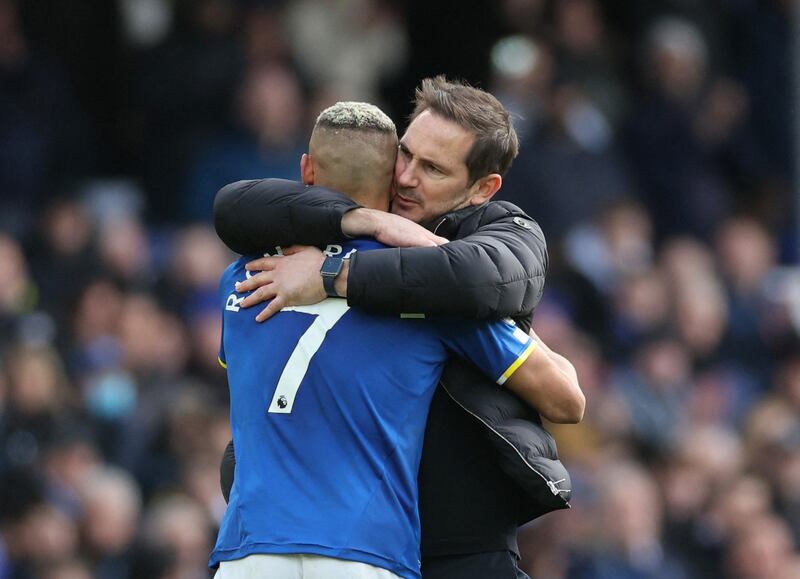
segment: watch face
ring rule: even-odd
[[[340,272],[342,267],[342,259],[333,257],[326,257],[320,270],[321,274],[324,276],[329,276],[333,277],[337,276]]]

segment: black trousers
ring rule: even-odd
[[[423,560],[422,571],[422,579],[530,579],[530,577],[518,568],[516,555],[508,551],[493,552],[439,557],[430,557]]]

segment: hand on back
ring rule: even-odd
[[[266,320],[286,306],[309,305],[325,300],[326,296],[319,271],[324,260],[324,254],[316,247],[300,246],[293,246],[283,249],[283,256],[265,257],[254,260],[246,264],[246,269],[254,274],[246,280],[237,284],[236,288],[239,293],[251,292],[240,305],[247,308],[269,300],[273,300],[257,315],[256,320],[260,322]]]
[[[311,305],[324,300],[326,296],[319,271],[324,259],[323,253],[317,248],[305,246],[292,246],[283,250],[283,256],[257,258],[246,265],[247,270],[252,273],[251,277],[236,286],[240,293],[251,292],[240,305],[247,308],[272,299],[272,301],[255,317],[258,322],[264,321],[286,306]],[[351,237],[370,236],[384,244],[396,247],[434,247],[447,243],[447,239],[435,235],[423,227],[405,218],[382,211],[362,208],[348,212],[342,220],[342,231]]]

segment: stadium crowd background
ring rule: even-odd
[[[589,403],[583,424],[554,429],[575,487],[572,511],[551,514],[521,531],[524,568],[537,579],[793,579],[800,578],[800,286],[791,267],[797,260],[793,199],[791,48],[793,43],[790,0],[528,0],[478,1],[298,0],[293,2],[242,0],[0,0],[0,467],[0,578],[99,579],[207,577],[206,562],[224,506],[218,484],[218,460],[229,437],[225,376],[217,364],[219,320],[215,296],[218,276],[231,258],[210,228],[211,200],[218,187],[234,180],[264,176],[298,177],[298,158],[318,110],[339,99],[369,100],[385,107],[401,127],[417,80],[442,71],[492,90],[517,115],[524,146],[499,196],[514,201],[539,220],[549,240],[552,270],[533,326],[552,347],[574,361]]]

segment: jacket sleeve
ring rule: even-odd
[[[231,440],[226,447],[223,454],[220,465],[220,485],[222,493],[227,504],[230,499],[230,495],[234,479],[235,465],[235,452],[233,440]]]
[[[530,316],[541,298],[548,264],[548,256],[544,236],[539,225],[514,205],[504,202],[491,202],[473,219],[468,219],[459,228],[455,236],[460,238],[435,248],[396,248],[357,253],[353,256],[348,277],[348,304],[372,311],[391,313],[421,313],[483,319],[511,316]]]
[[[344,239],[341,229],[341,219],[346,212],[360,206],[340,193],[318,186],[306,186],[298,182],[279,179],[264,179],[238,182],[227,185],[216,194],[214,205],[214,225],[219,238],[232,250],[240,254],[259,253],[270,247],[297,244],[323,246],[330,242]]]

